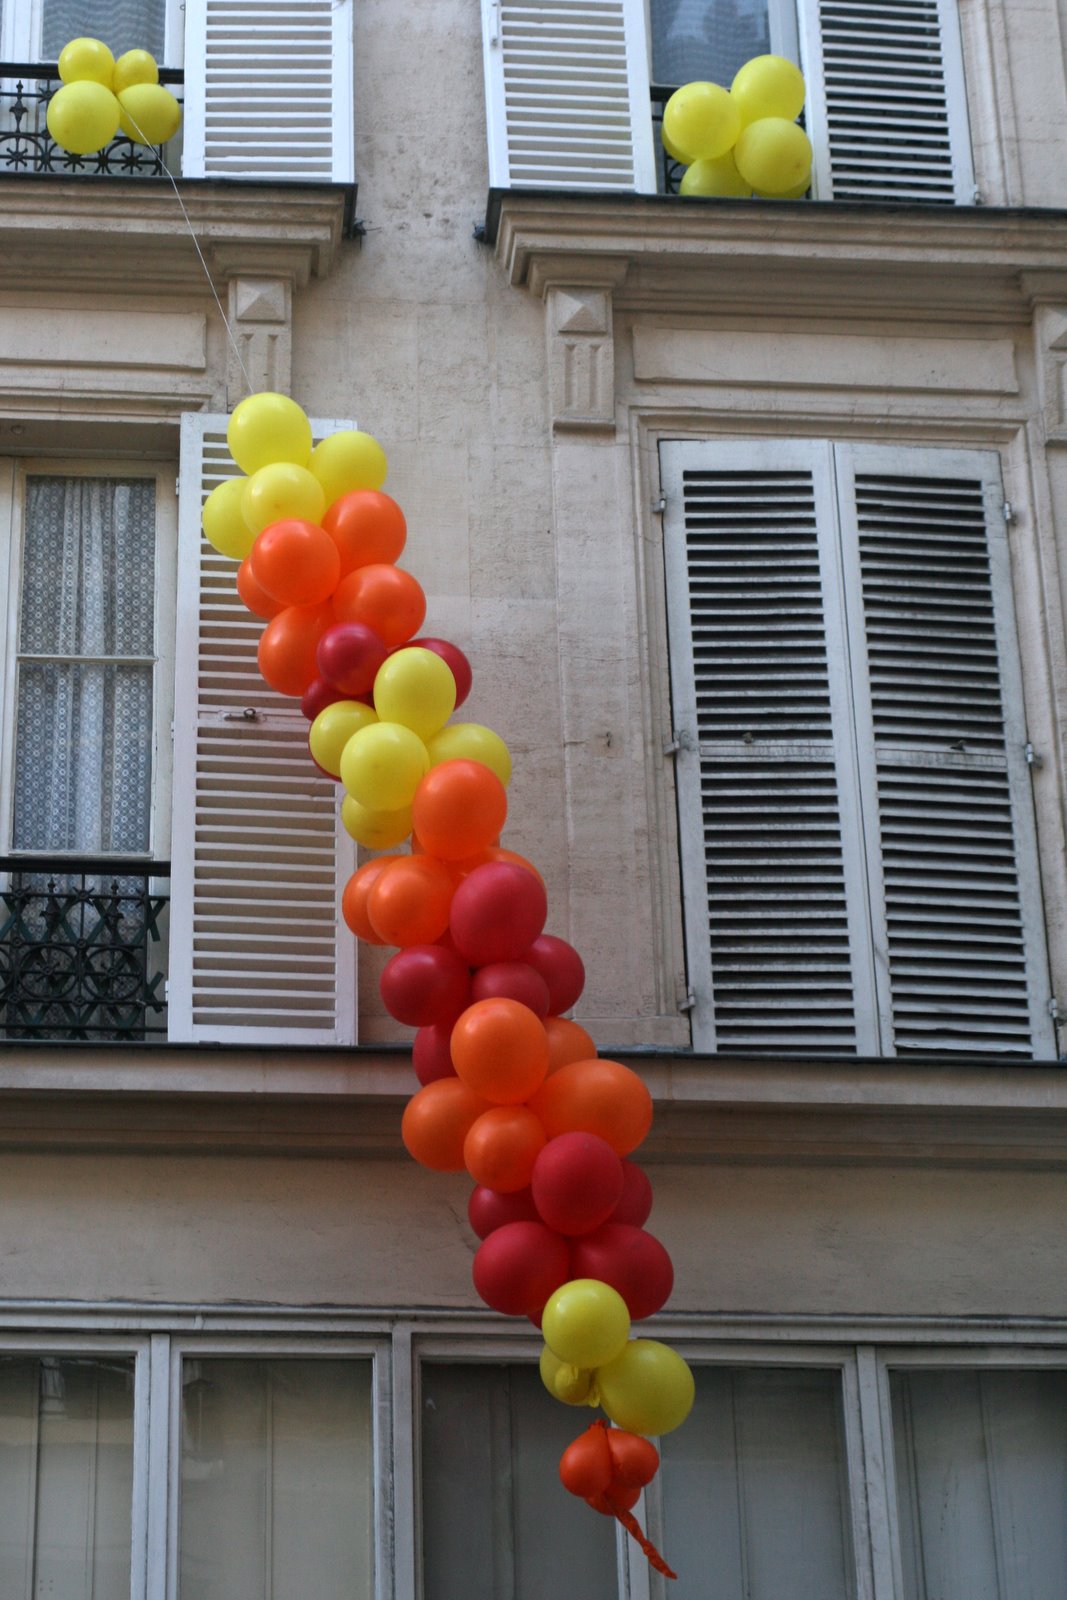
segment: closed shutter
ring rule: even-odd
[[[818,198],[968,204],[975,198],[956,0],[800,0],[802,59],[808,90],[806,120],[815,150],[814,190]]]
[[[207,546],[200,529],[201,503],[217,482],[236,473],[226,445],[226,415],[183,417],[179,520],[179,566],[175,711],[169,1031],[172,1040],[306,1044],[351,1043],[355,1036],[355,942],[339,920],[339,892],[354,867],[354,846],[338,825],[338,786],[317,772],[307,750],[307,724],[296,701],[276,695],[259,676],[255,654],[263,624],[244,609],[235,588],[236,565]],[[351,422],[313,423],[317,438]]]
[[[352,183],[355,177],[353,100],[352,0],[187,0],[183,174],[194,177]]]
[[[656,176],[649,95],[647,29],[643,0],[482,0],[491,186],[503,188],[527,186],[556,188],[656,192]]]

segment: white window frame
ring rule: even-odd
[[[0,21],[0,59],[13,62],[38,63],[41,59],[41,42],[43,15],[43,0],[5,0]],[[164,58],[157,64],[171,68],[181,68],[184,60],[185,6],[181,0],[166,0]],[[139,47],[138,41],[131,40],[130,48]]]

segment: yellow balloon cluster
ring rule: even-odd
[[[83,37],[69,41],[59,56],[59,74],[63,84],[49,102],[46,115],[48,131],[57,145],[75,155],[89,155],[103,149],[120,131],[137,144],[163,145],[176,133],[181,121],[181,104],[160,82],[157,64],[147,51],[133,48],[116,59],[107,45],[98,39]]]
[[[805,103],[805,80],[794,63],[772,54],[749,59],[738,71],[728,91],[715,83],[695,82],[683,86],[670,97],[664,109],[661,138],[669,156],[688,165],[679,189],[683,195],[730,197],[799,198],[806,193],[811,181],[812,147],[804,130],[795,122]]]

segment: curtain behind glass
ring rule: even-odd
[[[161,63],[164,57],[165,35],[165,0],[44,0],[43,9],[41,54],[44,61],[56,61],[65,44],[74,38],[88,35],[103,40],[116,56],[132,48],[146,49]]]
[[[676,87],[695,80],[710,81],[729,87],[739,67],[754,56],[771,51],[767,0],[650,0],[654,83]]]

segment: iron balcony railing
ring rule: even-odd
[[[166,1037],[166,964],[170,863],[140,859],[28,855],[0,856],[0,1040],[141,1042]]]
[[[68,176],[79,174],[127,177],[155,177],[164,175],[164,147],[150,147],[138,144],[121,134],[98,153],[82,156],[71,154],[54,143],[46,127],[47,104],[61,85],[56,63],[0,63],[0,176],[14,173]],[[160,69],[160,79],[181,101],[184,72],[179,69]]]
[[[677,195],[682,177],[685,171],[685,165],[674,160],[668,155],[662,143],[661,134],[664,107],[675,91],[675,87],[653,84],[650,90],[654,142],[657,155],[657,187],[660,193]]]

